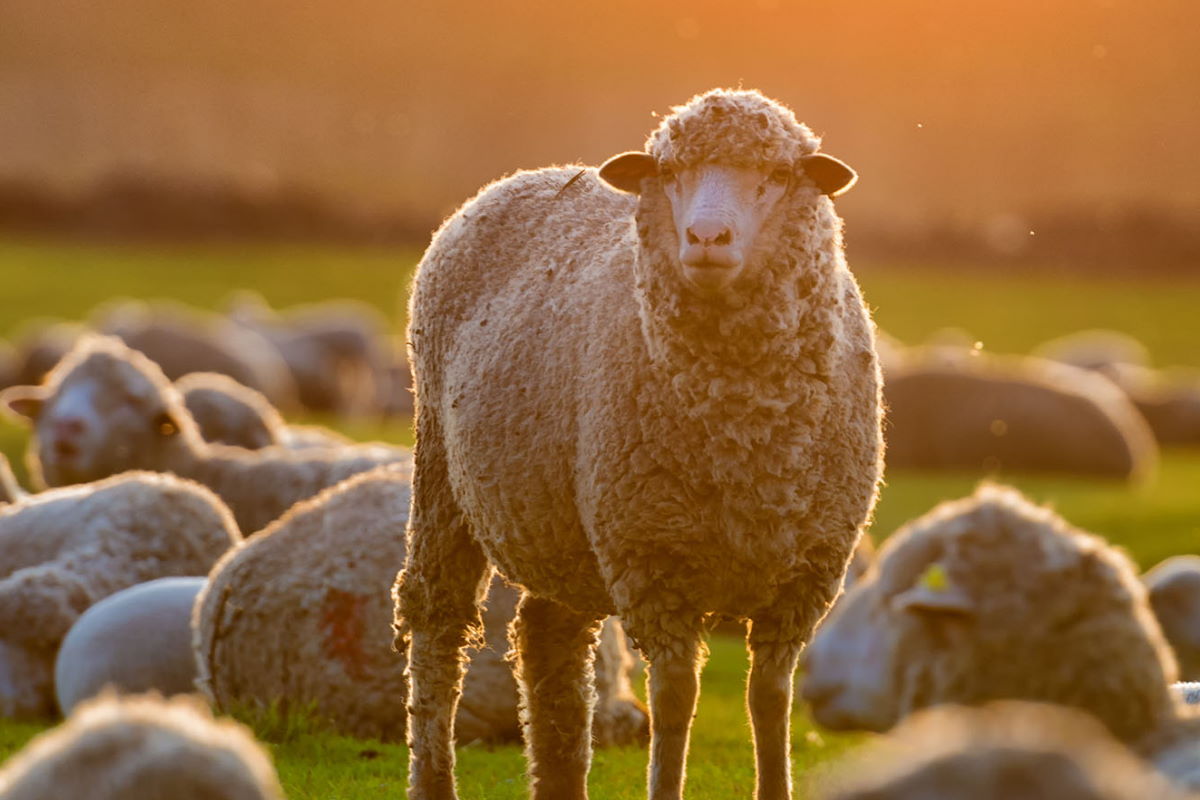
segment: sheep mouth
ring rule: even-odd
[[[55,440],[52,445],[52,452],[57,459],[67,461],[73,460],[79,457],[81,453],[80,447],[74,442],[63,440]]]

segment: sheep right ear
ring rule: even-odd
[[[599,169],[599,177],[613,187],[621,191],[632,193],[639,193],[642,179],[655,175],[658,171],[654,157],[644,152],[626,152],[608,159]]]
[[[45,402],[45,390],[39,386],[19,385],[5,388],[0,394],[0,405],[8,411],[10,416],[34,422],[40,414]]]

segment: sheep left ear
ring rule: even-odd
[[[828,155],[819,153],[801,157],[800,166],[807,176],[815,183],[822,193],[831,197],[839,196],[850,189],[857,180],[857,175],[853,169],[840,160]]]
[[[974,617],[975,607],[970,596],[958,586],[950,582],[943,565],[939,562],[932,562],[912,587],[894,596],[891,601],[891,607],[894,611],[937,616],[950,616],[962,618]]]
[[[19,385],[9,387],[0,392],[0,405],[6,408],[12,416],[22,418],[29,421],[36,421],[45,403],[45,390],[40,386],[23,386]]]
[[[643,152],[626,152],[608,159],[599,169],[599,177],[613,187],[621,191],[638,194],[643,179],[657,174],[657,165],[653,156]]]

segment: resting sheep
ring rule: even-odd
[[[887,406],[887,462],[889,467],[963,469],[989,472],[1029,470],[1105,476],[1134,480],[1147,476],[1157,464],[1158,448],[1144,419],[1122,391],[1105,378],[1083,370],[1039,359],[965,354],[952,358],[943,349],[910,351],[900,364],[889,369],[884,386]]]
[[[257,531],[296,503],[350,476],[384,464],[409,465],[412,455],[402,448],[356,445],[325,449],[253,451],[204,443],[177,390],[152,361],[113,338],[93,335],[85,338],[51,373],[43,386],[8,387],[0,398],[13,412],[32,421],[34,428],[28,456],[31,475],[44,485],[54,486],[89,481],[133,468],[175,473],[211,487],[229,506],[243,532]]]
[[[174,382],[203,439],[209,443],[226,444],[253,450],[275,445],[298,449],[349,445],[350,440],[331,430],[314,426],[289,426],[264,395],[222,374],[199,372],[186,375]]]
[[[870,744],[841,764],[832,785],[819,794],[826,800],[1145,800],[1183,800],[1183,796],[1087,715],[1056,706],[1010,701],[975,708],[944,706],[919,712],[905,720],[886,739]]]
[[[1200,681],[1200,556],[1185,555],[1169,558],[1148,571],[1143,578],[1149,593],[1149,602],[1163,631],[1179,663],[1179,678],[1184,681]]]
[[[817,722],[836,729],[887,730],[910,712],[939,703],[979,703],[994,699],[1026,699],[1069,705],[1097,716],[1121,741],[1129,743],[1177,780],[1197,786],[1197,758],[1180,756],[1200,738],[1196,722],[1188,717],[1169,685],[1176,678],[1176,664],[1132,564],[1124,554],[1094,536],[1072,528],[1050,510],[1034,506],[1013,489],[985,485],[971,498],[945,503],[902,528],[883,545],[877,565],[846,596],[815,637],[807,653],[803,693]]]
[[[403,527],[409,512],[411,492],[407,477],[381,470],[354,477],[304,502],[220,560],[195,607],[194,648],[200,687],[218,709],[233,710],[312,708],[345,735],[403,741],[405,731],[404,686],[405,660],[392,649],[391,622],[395,565],[404,561]],[[461,741],[518,739],[517,691],[510,664],[504,659],[506,630],[516,607],[516,593],[496,579],[487,600],[486,645],[472,660],[457,717]],[[601,647],[596,737],[601,744],[626,744],[640,739],[647,717],[628,687],[629,659],[618,622],[609,623],[614,634]]]
[[[364,303],[348,300],[333,300],[292,308],[281,314],[271,308],[262,297],[252,293],[240,292],[230,302],[230,318],[240,326],[270,341],[288,366],[297,389],[299,401],[307,410],[351,415],[378,413],[388,390],[386,322],[379,312]]]
[[[442,226],[417,269],[408,334],[416,388],[416,452],[407,564],[398,581],[397,619],[409,640],[410,798],[453,798],[453,718],[462,678],[461,652],[479,626],[479,606],[494,566],[524,591],[511,634],[523,699],[525,740],[534,798],[583,798],[590,759],[591,661],[601,618],[616,612],[648,662],[652,733],[648,792],[658,800],[681,796],[690,725],[698,695],[704,621],[711,612],[750,619],[748,701],[756,749],[759,799],[790,797],[789,714],[792,676],[800,650],[840,589],[846,566],[875,501],[881,455],[879,376],[869,318],[842,253],[841,221],[830,198],[854,182],[852,170],[817,150],[820,141],[785,108],[755,92],[714,90],[674,110],[649,137],[645,151],[616,156],[599,169],[572,167],[519,173],[487,187]]]
[[[55,661],[54,683],[58,709],[68,716],[75,706],[109,688],[125,693],[157,692],[166,696],[197,692],[195,660],[192,654],[190,621],[195,600],[206,582],[206,577],[168,577],[137,584],[108,596],[86,610],[73,625],[62,642]]]
[[[48,800],[53,797],[95,800],[283,800],[283,793],[269,755],[246,728],[227,720],[214,720],[207,708],[193,698],[181,697],[166,701],[151,695],[131,697],[106,696],[81,706],[64,724],[37,737],[0,769],[0,800]]]
[[[287,365],[268,340],[257,333],[236,325],[218,315],[169,301],[120,301],[100,306],[92,312],[91,325],[99,332],[117,336],[133,349],[141,352],[157,364],[169,379],[174,380],[192,372],[216,372],[228,375],[242,384],[260,391],[277,407],[293,408],[297,403],[297,390]]]
[[[37,716],[53,713],[54,697],[52,683],[54,656],[64,636],[85,610],[101,599],[134,584],[171,575],[203,575],[240,537],[227,508],[209,491],[193,483],[165,475],[132,472],[90,485],[46,491],[0,509],[0,716]]]

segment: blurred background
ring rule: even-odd
[[[854,251],[867,255],[970,258],[975,262],[1053,261],[1054,269],[1186,272],[1200,256],[1200,161],[1194,155],[1200,120],[1200,6],[1187,0],[982,0],[968,4],[944,0],[810,2],[687,0],[601,3],[347,0],[337,3],[245,2],[5,0],[0,37],[0,226],[125,234],[262,235],[423,243],[432,227],[483,183],[516,169],[573,161],[595,164],[617,151],[639,147],[658,113],[711,86],[753,86],[787,103],[826,138],[826,149],[855,165],[864,182],[841,202]]]
[[[977,353],[1028,353],[1050,338],[1093,328],[1116,330],[1144,346],[1138,368],[1200,367],[1195,309],[1200,303],[1200,165],[1195,144],[1200,125],[1200,4],[1186,0],[941,0],[809,2],[687,0],[603,3],[344,0],[338,2],[132,0],[5,0],[0,9],[0,330],[17,359],[57,321],[109,328],[115,299],[181,301],[215,320],[246,321],[246,289],[260,297],[248,306],[260,325],[301,323],[274,311],[343,297],[370,311],[362,329],[388,339],[396,381],[378,402],[284,408],[289,417],[330,424],[355,436],[411,441],[402,355],[403,302],[413,267],[437,224],[482,185],[513,170],[567,162],[597,164],[613,153],[640,147],[660,114],[713,85],[757,88],[789,105],[861,174],[857,188],[836,202],[847,223],[848,254],[879,323],[902,347],[949,340]],[[1021,482],[1118,538],[1141,532],[1135,555],[1147,563],[1200,537],[1200,506],[1178,494],[1200,477],[1200,455],[1165,441],[1161,467],[1137,481],[1029,477],[1007,459],[979,458],[971,468],[931,475],[891,468],[878,533],[990,474]],[[26,433],[3,422],[0,447],[18,462]],[[1200,382],[1189,372],[1184,383],[1200,410]]]

